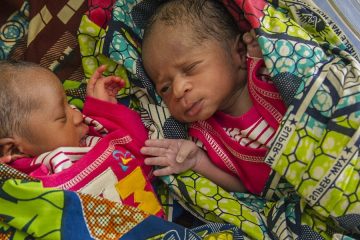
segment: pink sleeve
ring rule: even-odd
[[[134,137],[138,137],[142,140],[147,139],[147,132],[142,122],[139,114],[135,111],[130,109],[124,105],[107,102],[90,97],[86,97],[84,106],[83,111],[84,115],[88,116],[100,122],[110,132],[120,129],[122,129],[129,133]]]
[[[49,174],[49,171],[47,167],[43,164],[38,164],[32,165],[34,158],[20,158],[8,164],[12,167],[22,172],[30,175],[31,176],[45,176]]]

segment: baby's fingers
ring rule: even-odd
[[[159,166],[170,166],[170,163],[169,163],[167,158],[163,157],[148,157],[150,158],[145,158],[144,162],[146,165]]]
[[[173,165],[168,158],[164,157],[152,157],[150,158],[146,158],[144,161],[146,165],[157,166],[162,167],[155,170],[154,170],[153,174],[156,176],[162,176],[169,175],[177,172],[175,172],[176,167],[174,166]]]
[[[256,34],[254,30],[250,31],[252,32],[248,32],[243,35],[243,40],[244,42],[247,46],[247,55],[251,57],[258,58],[262,58],[262,52],[256,36]]]
[[[154,147],[162,148],[167,149],[171,143],[171,139],[149,139],[145,141],[145,146]]]
[[[156,156],[163,156],[167,153],[167,149],[165,148],[153,147],[149,147],[145,146],[140,149],[140,152],[145,155]]]
[[[197,150],[197,147],[193,142],[189,141],[183,141],[178,152],[176,156],[176,162],[181,163]]]
[[[170,175],[174,173],[171,168],[172,167],[162,167],[164,168],[160,168],[153,171],[153,175],[156,176],[163,176]]]
[[[253,35],[253,38],[256,38],[256,33],[254,29],[251,29],[249,32],[252,37]]]
[[[244,33],[243,38],[243,40],[247,45],[253,43],[255,39],[249,32],[245,32],[247,33]]]
[[[105,65],[101,65],[101,66],[97,68],[89,80],[87,84],[87,93],[91,96],[93,95],[94,89],[98,79],[102,77],[102,73],[106,70],[106,66]]]
[[[120,77],[112,76],[106,76],[108,77],[104,77],[100,80],[107,86],[114,86],[123,87],[125,84],[124,79],[123,81]]]
[[[101,65],[101,66],[97,68],[89,80],[88,84],[93,85],[95,84],[97,80],[101,78],[103,73],[106,69],[106,65]]]

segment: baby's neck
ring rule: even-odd
[[[240,116],[244,114],[250,110],[253,105],[252,101],[249,94],[247,84],[243,87],[243,88],[237,91],[233,96],[228,103],[228,104],[224,110],[222,110],[223,112],[232,116]]]

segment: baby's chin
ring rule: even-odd
[[[80,139],[79,143],[79,147],[86,147],[87,146],[86,141],[86,136],[88,135],[85,135]]]
[[[185,123],[191,123],[199,121],[204,121],[210,118],[213,114],[198,114],[200,115],[192,116],[188,116],[184,115],[180,117],[175,117],[174,115],[174,118],[180,122]]]

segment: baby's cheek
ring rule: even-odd
[[[169,111],[172,116],[174,116],[178,115],[179,107],[179,105],[172,102],[168,103],[169,102],[165,102],[166,106],[167,106]]]
[[[184,113],[181,108],[182,107],[176,106],[178,107],[169,107],[170,114],[177,120],[180,121],[184,121]]]

